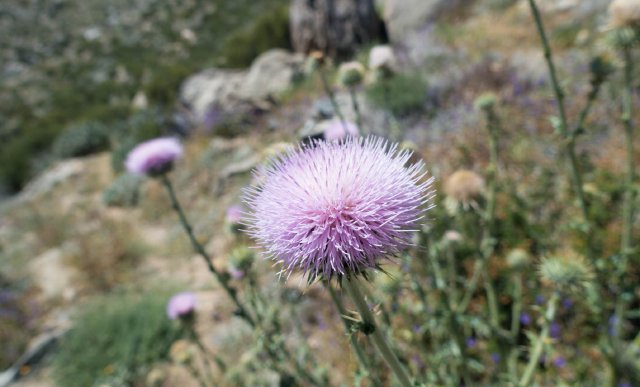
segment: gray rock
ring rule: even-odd
[[[343,57],[352,55],[358,47],[380,38],[382,27],[381,22],[376,12],[373,0],[292,0],[289,14],[291,37],[294,49],[298,52],[308,53],[314,50],[322,51],[332,57]]]
[[[404,39],[436,20],[440,16],[445,12],[466,3],[462,0],[384,0],[382,5],[383,9],[383,18],[386,25],[390,41],[394,43],[402,43]]]
[[[208,69],[187,78],[180,88],[180,101],[190,110],[192,123],[211,128],[226,115],[231,114],[238,115],[257,109],[270,109],[273,100],[292,85],[300,75],[304,58],[300,55],[290,53],[281,49],[274,49],[264,53],[257,58],[249,69],[245,71],[217,69]]]

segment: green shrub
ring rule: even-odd
[[[141,177],[128,173],[124,173],[117,177],[114,181],[103,193],[103,201],[107,206],[118,207],[132,207],[137,205],[139,197],[139,190],[141,181]]]
[[[233,67],[248,67],[255,58],[262,53],[272,48],[283,48],[287,49],[291,48],[289,33],[288,6],[282,5],[264,13],[256,19],[255,23],[244,29],[236,31],[228,36],[221,51],[221,56],[226,66]]]
[[[144,295],[124,294],[113,296],[94,302],[76,317],[73,327],[63,339],[53,361],[53,370],[55,379],[60,386],[83,387],[106,383],[110,385],[115,381],[120,385],[132,385],[139,381],[154,363],[166,358],[171,344],[181,336],[180,328],[166,317],[164,308],[170,294],[154,292]]]
[[[383,79],[368,86],[366,90],[366,98],[375,105],[384,109],[388,109],[392,113],[397,116],[405,116],[414,113],[418,113],[422,111],[426,102],[427,86],[426,82],[423,77],[418,74],[400,74],[387,79]]]
[[[61,158],[78,157],[84,156],[108,149],[110,144],[107,128],[102,124],[95,122],[87,122],[70,127],[58,136],[55,141],[53,147],[53,151],[55,155]]]

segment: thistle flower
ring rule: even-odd
[[[140,144],[130,151],[125,162],[126,169],[133,174],[141,175],[158,176],[168,172],[172,169],[174,162],[182,156],[183,152],[182,146],[178,140],[174,138],[157,138]]]
[[[194,315],[196,303],[195,295],[190,292],[182,292],[176,294],[172,296],[167,305],[166,311],[168,317],[172,320],[179,319],[188,319]]]
[[[461,205],[465,209],[471,207],[477,207],[479,199],[483,196],[485,189],[485,183],[483,178],[475,172],[467,170],[458,170],[451,175],[446,181],[444,189],[447,196],[446,203],[447,209],[454,214]]]
[[[431,189],[433,178],[422,180],[426,173],[422,162],[404,167],[411,154],[407,151],[399,151],[396,144],[391,145],[381,138],[370,137],[366,139],[349,138],[343,142],[317,142],[309,146],[303,146],[262,171],[264,185],[246,190],[246,201],[251,211],[247,221],[249,232],[266,251],[268,255],[283,265],[282,271],[288,274],[299,268],[311,281],[320,275],[326,278],[360,275],[366,275],[366,270],[378,267],[380,260],[398,253],[411,244],[412,232],[418,228],[433,197]]]
[[[557,257],[553,257],[545,258],[541,263],[539,271],[543,282],[556,287],[560,290],[576,293],[588,288],[593,280],[594,274],[590,266],[583,257],[574,253],[567,253]]]
[[[613,0],[609,6],[610,22],[611,27],[617,28],[620,27],[632,27],[640,25],[640,1],[636,0]]]
[[[519,320],[521,324],[521,325],[526,326],[530,325],[532,321],[532,320],[531,316],[527,313],[526,312],[522,312],[520,315]]]
[[[388,45],[374,46],[370,51],[369,56],[368,67],[381,77],[383,78],[388,77],[396,71],[397,64],[395,55],[392,48]]]
[[[338,119],[334,119],[325,122],[321,128],[323,131],[325,140],[328,141],[344,140],[346,138],[350,136],[359,136],[359,131],[357,125],[351,122],[346,121],[344,122]]]
[[[347,87],[352,87],[360,85],[363,82],[366,70],[364,66],[360,63],[355,61],[343,63],[339,68],[338,73],[338,79],[340,84]]]

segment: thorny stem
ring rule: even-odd
[[[391,348],[383,332],[380,331],[360,289],[355,279],[344,279],[343,284],[352,299],[373,342],[378,351],[387,364],[391,369],[400,383],[404,387],[410,387],[413,385],[410,377],[406,370],[397,357]]]
[[[228,281],[213,265],[212,260],[200,242],[198,242],[194,234],[193,229],[186,216],[178,200],[171,182],[166,174],[161,176],[161,180],[169,195],[173,208],[179,216],[180,222],[189,238],[193,248],[204,260],[208,269],[214,276],[234,303],[238,311],[238,315],[246,321],[251,327],[255,328],[256,324],[254,320],[239,299],[237,295],[237,290],[229,285]]]
[[[626,148],[626,157],[627,167],[622,218],[623,222],[623,228],[621,238],[621,246],[620,248],[622,259],[619,269],[624,278],[629,262],[629,258],[633,250],[632,232],[633,228],[633,215],[634,189],[635,171],[633,149],[633,124],[632,120],[633,98],[633,60],[629,46],[623,47],[624,65],[624,80],[625,84],[621,119],[624,124]],[[615,334],[611,335],[611,339],[614,345],[612,350],[616,351],[620,349],[619,341],[620,331],[624,317],[627,303],[623,294],[619,294],[616,300],[612,328]],[[617,384],[620,375],[616,370],[616,363],[611,365],[614,372],[612,380],[613,384]],[[623,281],[620,286],[623,292],[625,285]],[[615,362],[616,358],[615,353],[611,358]]]
[[[542,22],[540,13],[535,0],[528,0],[543,47],[544,55],[546,61],[559,115],[559,121],[557,125],[557,130],[563,139],[564,145],[564,150],[569,161],[569,165],[573,188],[586,225],[588,230],[587,241],[589,249],[588,254],[593,261],[593,252],[590,235],[592,231],[590,226],[588,208],[583,188],[582,176],[578,164],[575,148],[575,135],[569,130],[564,103],[564,93],[558,80],[555,66],[549,42]]]
[[[540,335],[535,340],[529,356],[529,361],[524,372],[518,384],[519,387],[530,386],[533,376],[538,365],[543,351],[545,342],[548,341],[550,326],[555,316],[558,298],[558,293],[553,293],[548,303]]]
[[[181,224],[189,238],[194,249],[204,260],[208,269],[220,283],[227,294],[233,301],[237,309],[237,315],[247,322],[254,330],[260,327],[256,321],[248,312],[237,296],[237,290],[230,285],[226,277],[213,266],[212,260],[202,245],[197,240],[193,232],[193,229],[187,218],[185,213],[177,198],[175,191],[171,182],[167,175],[163,174],[160,178],[168,193],[173,207],[179,217]],[[312,385],[323,385],[311,375],[294,359],[292,359],[293,363],[301,378],[305,379]],[[288,353],[283,343],[276,343],[278,346],[276,351],[269,344],[266,346],[269,356],[276,358],[280,357],[277,352]],[[275,343],[271,333],[265,331],[266,338],[269,343]]]
[[[366,355],[362,347],[358,342],[355,332],[352,330],[353,322],[347,318],[347,311],[344,306],[341,299],[332,286],[327,280],[324,283],[325,288],[329,291],[331,298],[339,313],[346,332],[349,337],[350,343],[352,348],[355,353],[361,370],[365,371],[374,386],[381,386],[380,382],[375,376],[375,374],[368,363]]]

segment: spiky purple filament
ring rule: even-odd
[[[245,198],[252,213],[246,218],[249,231],[270,256],[283,264],[283,271],[289,273],[299,268],[313,279],[320,275],[326,278],[351,274],[359,274],[370,268],[376,267],[380,259],[397,253],[411,244],[411,234],[419,225],[434,193],[430,189],[433,178],[425,179],[424,164],[420,163],[405,167],[411,155],[410,151],[398,151],[396,145],[390,145],[382,139],[373,137],[365,139],[349,139],[344,142],[319,142],[310,147],[304,147],[290,153],[262,172],[264,186],[249,189]]]

